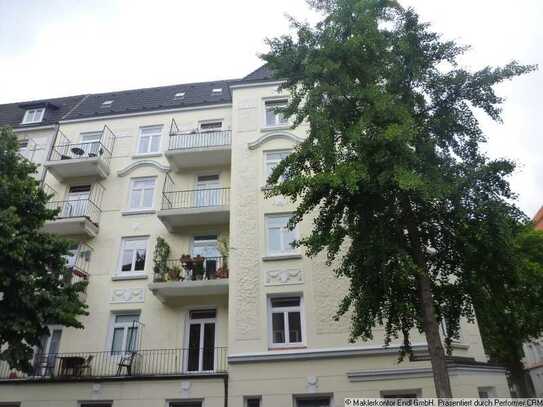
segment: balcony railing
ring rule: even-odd
[[[228,278],[228,270],[226,262],[223,257],[200,257],[199,256],[186,258],[168,260],[165,269],[160,273],[155,274],[154,278],[154,282],[159,282],[172,281],[177,282],[190,281],[207,280],[224,279]]]
[[[92,142],[62,144],[53,146],[50,157],[50,161],[55,161],[76,159],[101,158],[105,160],[108,165],[111,158],[111,152],[101,141],[94,141]]]
[[[231,146],[231,130],[225,130],[207,131],[197,130],[183,131],[179,129],[174,119],[172,119],[169,142],[169,150],[179,150],[202,149],[214,147]]]
[[[213,188],[209,189],[200,189],[176,191],[163,191],[162,209],[181,209],[202,208],[211,207],[228,206],[230,199],[230,188]]]
[[[49,209],[59,209],[59,213],[57,214],[56,219],[62,219],[84,217],[97,226],[100,218],[101,211],[95,203],[89,199],[82,199],[80,200],[54,201],[48,202],[46,206]]]
[[[227,372],[227,347],[190,347],[178,349],[158,349],[123,352],[114,352],[110,351],[44,354],[38,354],[34,359],[32,372],[24,373],[11,369],[6,362],[0,362],[0,380],[14,380],[18,379],[31,380],[78,380],[117,377],[142,377],[165,376],[200,375],[222,374]]]

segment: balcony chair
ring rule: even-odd
[[[131,351],[131,352],[121,357],[121,358],[118,365],[117,376],[121,376],[123,367],[127,369],[127,375],[130,376],[132,375],[132,368],[137,352],[133,351]]]

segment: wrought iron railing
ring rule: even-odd
[[[95,158],[100,158],[104,160],[108,166],[110,162],[116,139],[115,135],[106,124],[100,133],[99,140],[86,142],[74,143],[59,129],[57,130],[56,143],[51,149],[49,156],[49,161],[74,160],[79,160]]]
[[[0,361],[0,380],[14,380],[18,379],[35,380],[43,379],[56,380],[76,380],[115,377],[139,377],[218,374],[227,372],[227,347],[190,347],[178,349],[156,349],[125,352],[114,352],[110,351],[43,354],[37,354],[32,362],[33,370],[29,373],[24,373],[10,368],[6,361]]]
[[[94,202],[89,199],[82,199],[80,200],[52,201],[47,203],[47,209],[58,209],[60,212],[56,215],[56,219],[84,217],[88,219],[97,226],[100,219],[101,210]]]
[[[53,146],[50,158],[50,161],[55,161],[77,159],[101,158],[105,160],[108,165],[111,158],[111,152],[101,141],[95,141],[91,142],[76,143],[62,144]]]
[[[154,282],[177,281],[181,282],[188,281],[224,279],[228,278],[228,269],[226,259],[222,257],[201,257],[197,256],[191,257],[184,256],[180,259],[171,259],[167,261],[164,270],[160,270],[160,272],[155,274],[154,278]]]
[[[169,141],[169,150],[179,150],[202,149],[214,147],[231,146],[231,130],[219,130],[211,131],[197,130],[183,131],[179,129],[174,119],[172,119]]]
[[[228,206],[230,201],[230,188],[212,188],[208,189],[200,189],[176,191],[163,191],[162,209],[203,208],[209,207]]]

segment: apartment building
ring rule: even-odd
[[[383,329],[376,329],[374,341],[349,343],[349,317],[334,321],[338,303],[349,284],[337,279],[321,258],[311,259],[288,244],[309,231],[312,223],[308,218],[292,232],[285,227],[294,204],[280,197],[265,200],[266,180],[273,167],[304,139],[307,128],[290,129],[289,122],[274,110],[288,100],[265,66],[241,79],[178,85],[73,97],[74,106],[56,119],[59,126],[50,138],[48,153],[42,157],[43,183],[53,195],[50,206],[59,208],[58,218],[46,224],[45,229],[74,241],[73,255],[67,260],[77,276],[89,279],[86,295],[89,315],[83,319],[84,331],[52,325],[50,337],[42,338],[43,350],[37,350],[31,375],[0,367],[0,405],[35,407],[160,406],[165,407],[222,406],[343,406],[344,397],[435,396],[425,337],[415,334],[413,359],[398,363],[399,342],[383,348]],[[454,343],[449,368],[454,395],[468,397],[509,396],[504,369],[488,364],[477,326],[463,321],[461,339]],[[22,104],[10,125],[26,117],[26,105]]]

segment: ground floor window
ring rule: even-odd
[[[296,401],[296,407],[330,407],[331,405],[331,401],[330,397],[315,397],[307,398],[303,397],[305,398],[297,398]]]
[[[248,397],[245,397],[245,402],[244,407],[260,407],[261,405],[261,398],[258,396],[252,396]]]
[[[202,407],[202,402],[200,401],[184,401],[182,402],[171,402],[169,403],[169,407]]]
[[[479,387],[478,390],[479,398],[495,398],[496,396],[496,392],[494,387]]]
[[[422,393],[421,389],[411,389],[409,390],[400,390],[382,391],[381,393],[381,397],[387,399],[392,399],[405,398],[412,399],[421,397],[421,393]]]
[[[79,407],[112,407],[113,403],[111,402],[83,402],[85,403],[80,403]]]

